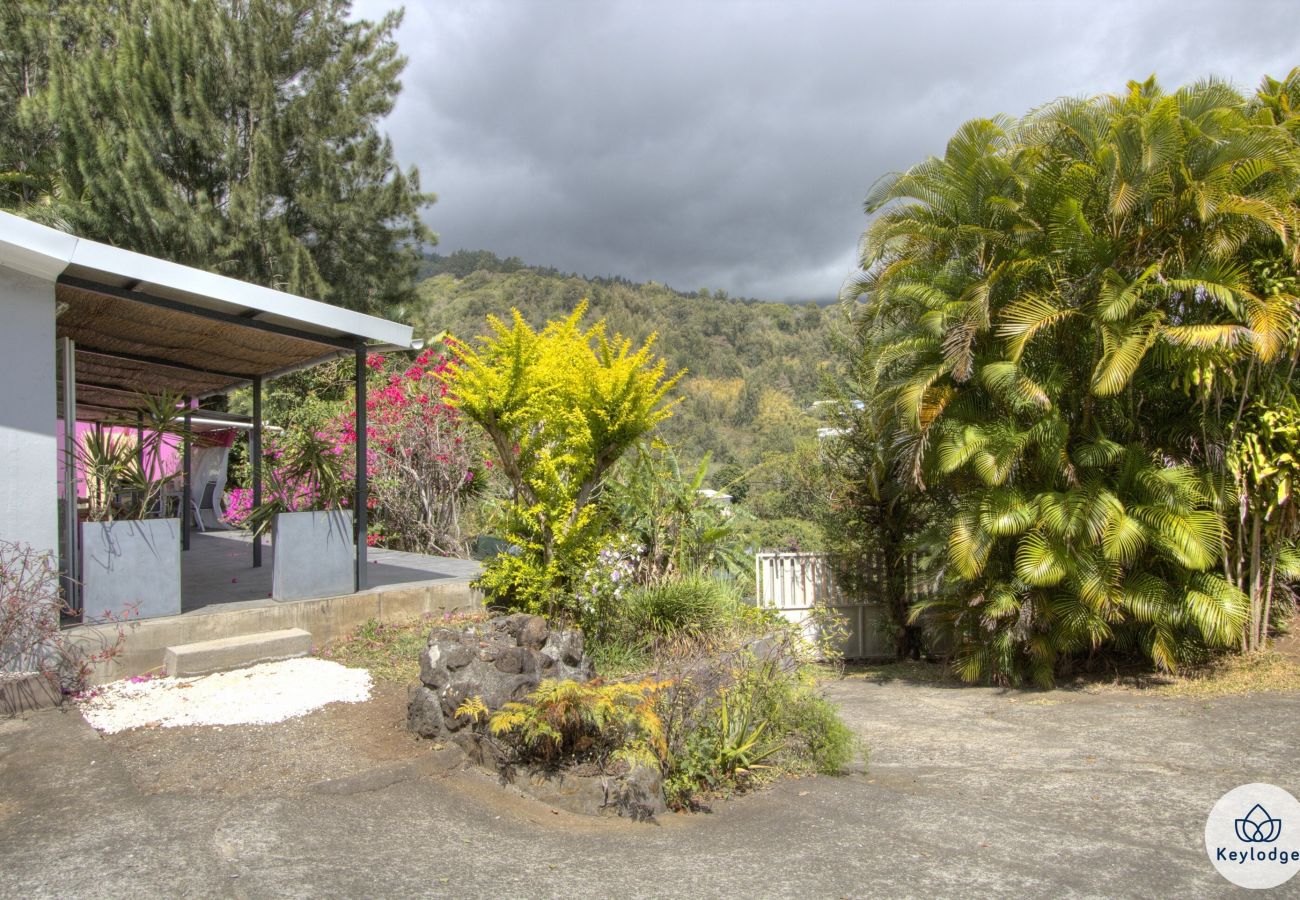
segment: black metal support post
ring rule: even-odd
[[[69,609],[80,610],[80,576],[81,572],[79,512],[78,503],[79,485],[76,461],[77,450],[76,417],[76,378],[75,345],[70,338],[60,338],[62,390],[62,416],[64,428],[63,462],[64,470],[63,490],[64,516],[63,552],[64,600]]]
[[[192,415],[188,407],[184,417],[182,490],[181,501],[182,550],[186,551],[190,550],[192,479],[191,471],[192,453]],[[165,504],[165,499],[161,501]]]
[[[143,475],[146,463],[145,456],[144,427],[144,415],[142,411],[137,411],[136,427],[137,447],[137,453],[140,470]]]
[[[368,528],[367,513],[368,495],[367,472],[366,363],[367,355],[365,347],[360,345],[355,352],[355,428],[356,434],[355,455],[355,487],[354,510],[356,556],[356,590],[361,591],[367,587],[367,536]]]
[[[262,504],[262,380],[260,376],[252,379],[252,428],[250,432],[249,454],[251,463],[253,496],[252,503],[254,510]],[[262,547],[260,535],[253,538],[253,568],[262,567]]]

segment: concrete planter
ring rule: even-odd
[[[352,512],[345,510],[278,513],[272,526],[273,556],[272,598],[276,600],[291,600],[326,597],[353,593],[355,589],[355,553]]]
[[[181,610],[181,568],[180,519],[172,518],[81,523],[82,558],[82,603],[86,623],[121,617],[146,618],[179,614]]]

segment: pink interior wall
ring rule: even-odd
[[[150,478],[156,478],[180,471],[183,452],[181,436],[166,436],[163,440],[163,447],[158,460],[146,460]],[[227,447],[233,446],[236,431],[231,430],[203,433],[202,440],[211,444]],[[60,463],[58,467],[59,495],[64,496],[64,468],[62,456],[64,445],[64,422],[58,419],[56,437],[60,455]],[[135,428],[127,426],[105,426],[104,430],[110,433],[127,435],[134,439],[137,433]],[[76,425],[76,440],[81,441],[84,435],[96,427],[93,423],[78,421]],[[79,498],[87,495],[83,472],[78,465],[77,488]]]

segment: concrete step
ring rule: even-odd
[[[41,673],[33,672],[12,673],[0,671],[0,717],[12,717],[22,713],[56,706],[62,703],[62,694],[57,681]]]
[[[306,630],[295,628],[198,642],[166,647],[164,658],[165,674],[172,677],[195,676],[245,667],[261,663],[306,656],[312,650],[312,635]]]

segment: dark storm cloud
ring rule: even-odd
[[[411,1],[398,40],[409,61],[403,93],[386,125],[402,162],[419,165],[424,185],[441,197],[424,218],[441,236],[441,251],[485,248],[566,270],[660,280],[680,289],[723,288],[734,294],[780,299],[830,298],[852,264],[857,237],[865,225],[860,202],[875,178],[938,152],[962,120],[999,113],[1019,114],[1058,96],[1121,90],[1125,81],[1156,72],[1167,87],[1213,73],[1251,89],[1264,73],[1281,75],[1298,62],[1292,2],[857,3],[845,2],[505,2]],[[383,0],[358,2],[356,14],[374,19],[391,5]]]

